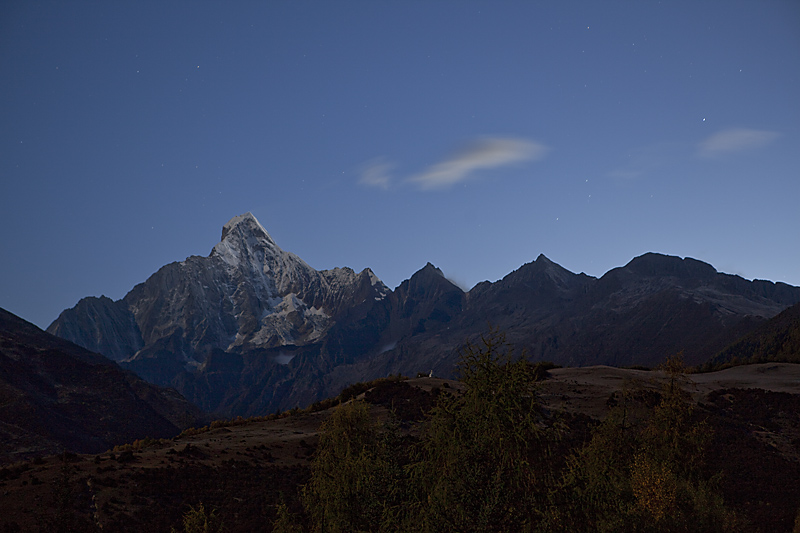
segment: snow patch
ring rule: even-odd
[[[388,344],[384,345],[381,349],[379,353],[380,354],[387,352],[395,348],[397,344],[397,340]]]
[[[281,365],[286,365],[296,356],[293,354],[289,354],[284,352],[280,352],[277,356],[274,357],[275,362]]]
[[[192,373],[196,371],[201,365],[201,363],[197,361],[193,360],[190,360],[185,363],[184,368],[187,372]]]
[[[383,282],[370,270],[372,269],[367,269],[368,275],[372,286],[379,285],[383,285]]]
[[[330,315],[327,314],[322,307],[311,307],[305,311],[304,316],[317,316],[326,318],[330,318]]]
[[[331,325],[331,317],[322,308],[310,307],[294,293],[290,293],[282,298],[273,297],[268,300],[269,308],[265,309],[260,321],[261,325],[258,331],[247,341],[254,345],[260,345],[275,342],[276,336],[280,345],[292,345],[313,342],[321,338]],[[295,339],[298,329],[303,333]],[[303,324],[299,325],[298,320]]]

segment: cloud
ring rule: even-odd
[[[391,177],[389,173],[395,166],[379,158],[371,161],[365,164],[361,174],[360,183],[367,186],[375,187],[384,189],[388,189],[391,181]]]
[[[473,142],[450,158],[438,163],[421,173],[407,178],[408,182],[414,183],[424,190],[447,188],[468,178],[475,172],[482,169],[494,168],[522,161],[543,159],[549,149],[543,145],[529,140],[508,138],[484,138]]]
[[[443,189],[470,178],[476,171],[504,166],[523,161],[542,159],[550,149],[538,142],[522,139],[485,137],[472,142],[451,157],[432,166],[421,173],[404,178],[402,182],[414,185],[422,190]],[[392,163],[378,158],[365,163],[362,168],[359,183],[366,186],[389,189],[394,180],[390,173],[396,166]]]
[[[734,128],[720,131],[698,144],[698,155],[702,157],[711,158],[723,156],[732,153],[757,149],[765,146],[777,139],[779,135],[777,132],[757,130],[742,128]]]
[[[610,177],[623,180],[632,180],[646,176],[671,165],[685,157],[686,145],[682,143],[668,142],[659,142],[631,149],[627,152],[621,165],[606,174]]]

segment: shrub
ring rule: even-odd
[[[224,531],[221,519],[218,516],[214,508],[208,514],[205,509],[203,503],[199,503],[197,507],[191,507],[183,516],[182,520],[184,533],[221,533]],[[173,527],[170,532],[174,533],[178,533]]]

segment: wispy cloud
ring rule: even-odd
[[[372,160],[364,165],[359,182],[363,185],[385,189],[388,189],[391,181],[390,171],[395,167],[381,158]]]
[[[450,187],[471,177],[479,170],[501,167],[520,162],[542,159],[550,149],[544,145],[527,139],[486,137],[474,141],[450,157],[432,166],[420,173],[404,178],[402,182],[413,185],[422,190],[444,189]],[[388,189],[394,180],[390,174],[395,165],[379,158],[364,165],[359,182],[363,185]]]
[[[605,175],[622,180],[635,180],[660,172],[674,165],[696,157],[716,159],[741,152],[755,150],[768,145],[780,136],[778,132],[741,128],[720,130],[695,145],[687,142],[673,142],[669,141],[653,143],[628,150],[620,164]]]
[[[700,157],[711,158],[720,157],[732,153],[761,148],[769,144],[779,137],[779,133],[771,131],[757,130],[741,128],[723,130],[713,135],[698,144],[698,154]]]
[[[548,151],[548,147],[536,142],[522,139],[506,138],[483,138],[472,143],[449,158],[434,165],[422,173],[409,177],[408,181],[416,184],[423,190],[446,188],[467,179],[478,170],[499,167],[522,161],[542,159]]]
[[[671,142],[658,142],[629,150],[620,166],[606,174],[610,177],[625,180],[631,180],[640,178],[673,164],[686,156],[681,153],[686,151],[686,144]]]

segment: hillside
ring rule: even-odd
[[[45,519],[56,519],[57,509],[48,505],[54,490],[65,483],[71,488],[71,510],[74,521],[88,527],[92,521],[114,531],[166,530],[180,526],[181,515],[201,502],[209,509],[216,509],[229,532],[271,531],[277,503],[285,500],[293,512],[299,512],[299,487],[308,481],[320,426],[330,415],[332,409],[299,411],[260,421],[232,421],[166,441],[145,443],[145,447],[90,455],[46,458],[0,471],[0,488],[6,496],[0,500],[0,525],[13,523],[32,528],[44,504]],[[695,376],[685,384],[714,433],[710,451],[711,467],[723,473],[724,499],[751,521],[747,531],[789,532],[800,501],[800,489],[791,482],[800,476],[800,391],[800,365],[768,364],[746,366]],[[580,446],[585,440],[592,419],[603,418],[623,392],[639,399],[630,405],[644,410],[666,378],[662,373],[604,367],[554,369],[540,387],[540,398],[547,407],[562,416],[571,428],[566,437],[568,446]],[[372,415],[380,420],[389,420],[388,406],[394,406],[404,433],[413,436],[420,411],[397,406],[429,406],[438,393],[460,389],[461,383],[437,378],[417,378],[402,382],[386,380],[360,396],[370,403]]]
[[[118,444],[145,436],[171,437],[202,419],[202,413],[173,390],[166,390],[147,383],[104,357],[47,333],[7,311],[0,309],[0,464],[64,450],[81,453],[98,453]]]
[[[771,319],[720,352],[710,361],[708,366],[712,368],[723,365],[771,361],[800,362],[800,304],[796,304]]]

